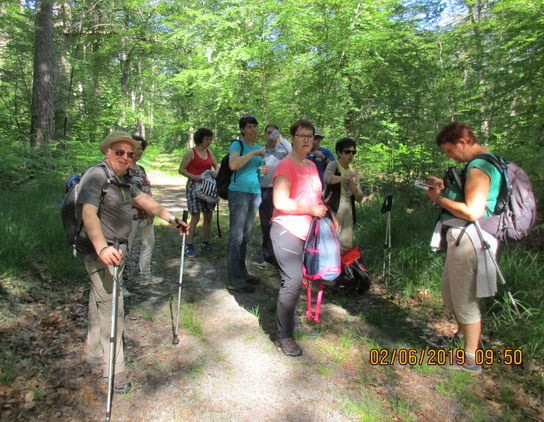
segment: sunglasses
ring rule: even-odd
[[[347,154],[351,154],[355,155],[356,154],[356,150],[353,150],[347,149],[342,151],[344,152],[342,153]]]
[[[132,159],[135,155],[137,153],[133,152],[128,152],[121,149],[112,149],[117,156],[122,157],[126,154],[128,159]]]

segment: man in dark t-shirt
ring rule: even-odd
[[[127,240],[132,228],[132,206],[136,205],[151,215],[158,216],[180,230],[180,236],[185,225],[148,195],[141,192],[135,185],[131,185],[126,173],[136,148],[140,145],[127,132],[112,132],[100,143],[100,148],[106,157],[99,165],[91,167],[84,175],[78,188],[77,210],[83,224],[81,238],[90,240],[93,250],[84,256],[84,263],[91,281],[91,287],[89,299],[89,325],[87,339],[86,361],[90,364],[102,364],[104,378],[108,375],[113,287],[113,265],[119,265],[119,279],[121,276],[127,256]],[[123,293],[119,288],[117,312],[117,328],[115,362],[115,393],[125,393],[131,390],[131,384],[124,371],[124,356],[122,340],[124,327]],[[119,251],[112,246],[116,238],[120,243]],[[107,185],[107,192],[103,192]]]

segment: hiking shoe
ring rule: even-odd
[[[140,276],[140,279],[139,284],[143,286],[150,285],[154,285],[162,283],[164,279],[165,278],[148,275],[150,276]]]
[[[196,253],[194,249],[193,245],[186,245],[185,250],[185,255],[189,257],[195,257],[196,255]]]
[[[469,356],[465,355],[465,360],[463,364],[453,363],[452,365],[448,365],[447,368],[451,370],[458,371],[465,371],[474,375],[478,375],[482,373],[482,369],[481,365],[476,364],[474,359]]]
[[[124,286],[122,289],[122,290],[124,298],[127,298],[132,296],[132,293],[128,291]]]
[[[213,252],[220,252],[220,249],[214,246],[208,242],[202,242],[200,245],[201,249],[204,249],[209,250]]]
[[[259,278],[258,278],[254,276],[249,276],[246,280],[245,278],[245,282],[251,285],[258,285],[260,282]]]
[[[294,357],[302,355],[302,349],[299,347],[294,338],[290,337],[289,338],[277,339],[274,341],[274,345],[282,350],[285,355]]]
[[[227,284],[227,289],[230,290],[245,293],[251,293],[255,292],[255,288],[252,286],[246,283],[237,284],[231,283],[233,284]]]
[[[114,379],[114,383],[113,392],[117,394],[125,394],[131,391],[132,386],[130,381],[126,375],[124,371],[115,375]],[[103,377],[103,381],[108,388],[108,377]]]
[[[96,357],[91,357],[87,356],[85,359],[85,362],[90,365],[99,365],[103,363],[103,359],[101,358]]]

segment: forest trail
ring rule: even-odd
[[[469,375],[460,374],[455,383],[449,370],[423,365],[370,365],[369,349],[430,347],[452,327],[438,322],[425,324],[402,317],[402,311],[388,299],[380,285],[375,283],[368,295],[348,298],[325,293],[317,339],[300,336],[299,342],[305,353],[299,358],[285,357],[273,344],[275,325],[275,302],[280,279],[276,269],[260,270],[255,266],[260,260],[260,229],[256,226],[248,253],[249,271],[260,277],[261,283],[254,294],[229,293],[225,288],[227,227],[223,227],[223,238],[216,238],[215,216],[212,228],[213,242],[222,249],[219,253],[197,251],[197,257],[184,259],[179,345],[172,344],[177,302],[181,239],[170,227],[156,223],[156,248],[154,252],[154,273],[165,278],[164,283],[150,287],[138,286],[136,254],[130,256],[125,275],[126,285],[133,295],[125,300],[125,351],[128,375],[134,385],[130,394],[114,396],[112,421],[261,421],[282,422],[385,420],[467,420],[467,408],[463,402],[468,392],[479,401],[482,413],[492,420],[501,420],[493,376],[488,371],[475,383]],[[84,362],[88,282],[83,280],[68,293],[63,304],[45,303],[36,298],[36,303],[21,305],[19,318],[9,327],[3,327],[4,338],[16,346],[17,358],[26,363],[11,386],[0,386],[0,419],[16,421],[102,421],[105,415],[106,388],[97,372]],[[184,179],[150,171],[150,178],[158,201],[179,215],[185,206]],[[299,304],[300,314],[306,307],[305,294]],[[460,382],[464,389],[458,391],[449,387]],[[227,215],[227,204],[221,202],[221,213]],[[200,227],[195,236],[195,245],[200,244]]]

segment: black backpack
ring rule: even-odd
[[[342,254],[342,274],[332,288],[333,292],[345,295],[361,295],[367,293],[371,287],[372,281],[369,273],[362,261],[360,252],[358,247],[356,246]]]
[[[481,227],[500,241],[518,241],[526,237],[528,233],[535,223],[537,214],[536,203],[530,180],[526,172],[516,164],[486,153],[479,155],[473,159],[482,159],[494,165],[502,175],[501,186],[496,205],[494,210],[487,210],[493,215],[479,219]],[[461,174],[459,191],[463,193],[466,180],[466,170]]]
[[[230,154],[228,152],[222,159],[220,163],[220,167],[219,171],[215,180],[216,181],[217,193],[222,199],[228,199],[228,189],[230,184],[231,178],[233,172],[229,166],[229,158]],[[231,142],[231,144],[236,141],[240,142],[241,148],[240,155],[243,155],[243,143],[240,139],[236,139]]]
[[[61,203],[61,215],[67,241],[73,247],[73,255],[76,256],[76,251],[84,254],[92,252],[94,250],[89,238],[80,237],[79,235],[83,226],[83,222],[77,217],[77,202],[79,185],[83,176],[88,169],[86,169],[80,174],[74,175],[67,181],[65,189],[65,194]],[[107,182],[103,185],[98,213],[99,213],[105,195],[111,182],[111,179],[107,172],[106,167],[102,164],[96,165],[103,170],[107,178]]]

